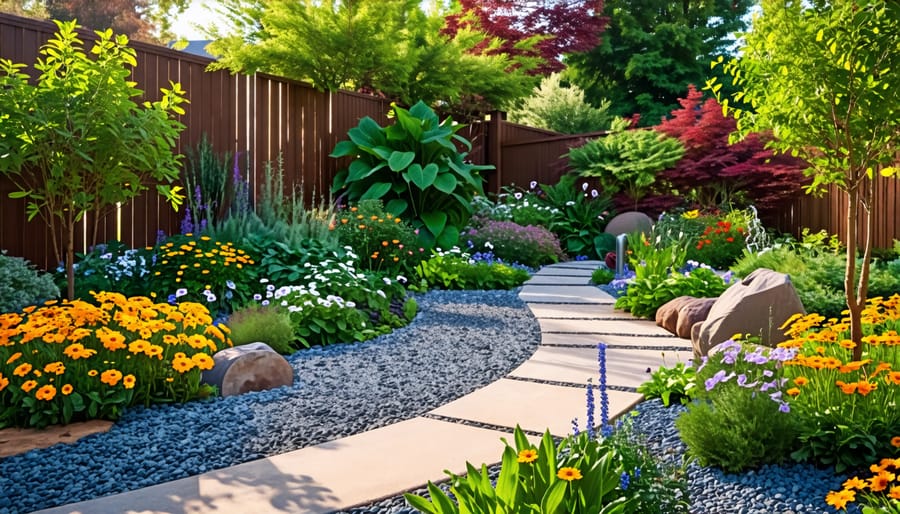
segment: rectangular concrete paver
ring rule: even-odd
[[[622,334],[629,335],[670,336],[670,332],[656,325],[653,321],[636,319],[632,317],[624,317],[616,320],[588,320],[566,319],[556,319],[538,318],[542,332],[585,333]]]
[[[593,303],[610,304],[615,303],[615,299],[608,294],[593,286],[536,286],[524,285],[518,297],[526,302],[557,303],[580,303],[584,304]]]
[[[663,347],[675,347],[689,351],[692,350],[691,342],[674,336],[668,337],[621,335],[589,334],[547,333],[542,335],[541,345],[574,345],[596,347],[600,341],[612,346]]]
[[[583,422],[586,418],[586,396],[585,389],[581,387],[568,387],[516,380],[502,379],[431,412],[435,414],[513,428],[518,424],[524,429],[539,432],[549,429],[553,435],[562,437],[572,432],[571,419],[578,418]],[[610,416],[614,417],[632,408],[643,397],[636,393],[609,391]]]
[[[524,285],[543,285],[547,286],[566,285],[591,285],[589,276],[560,276],[538,275],[533,275]]]
[[[571,267],[564,268],[556,267],[545,267],[535,272],[533,276],[550,276],[557,277],[562,276],[579,277],[583,277],[588,280],[597,266],[592,267],[577,267],[579,268]]]
[[[514,377],[578,384],[586,384],[589,378],[595,384],[599,383],[598,353],[596,348],[584,347],[553,347],[541,346],[530,359],[509,374]],[[690,351],[668,351],[625,349],[608,348],[606,352],[607,383],[613,386],[636,387],[650,378],[647,369],[654,370],[663,365],[672,366],[679,362],[686,362],[694,356]]]
[[[537,318],[592,318],[605,319],[612,318],[621,319],[635,319],[631,315],[620,310],[615,310],[613,304],[609,303],[603,304],[563,304],[527,303],[528,307]]]
[[[499,462],[504,447],[501,437],[512,440],[511,434],[424,418],[410,420],[320,445],[130,492],[47,510],[41,513],[119,514],[124,513],[194,513],[308,514],[325,513],[380,499],[385,495],[417,487],[429,481],[445,480],[444,468],[460,474],[464,472],[466,459],[476,465]]]

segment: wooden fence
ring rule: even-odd
[[[331,150],[362,117],[368,116],[383,124],[387,122],[388,100],[350,92],[324,93],[296,81],[260,74],[250,76],[205,71],[211,60],[153,45],[134,42],[138,65],[132,75],[148,101],[158,99],[160,87],[167,87],[170,81],[181,83],[190,102],[180,120],[186,127],[179,140],[177,151],[183,153],[197,144],[205,133],[216,151],[237,154],[240,168],[248,177],[254,196],[266,162],[283,159],[286,185],[302,189],[305,199],[327,193],[337,170],[346,163],[327,157]],[[531,181],[553,184],[567,169],[567,162],[560,158],[572,147],[600,134],[565,135],[506,122],[498,111],[469,121],[462,134],[474,143],[469,157],[474,163],[495,165],[497,169],[486,174],[486,192],[498,192],[503,185],[527,186]],[[118,239],[133,247],[154,243],[160,231],[167,234],[177,232],[181,214],[175,212],[153,192],[148,192],[101,221],[98,241]],[[7,197],[14,187],[8,178],[0,176],[0,249],[26,258],[45,269],[55,268],[51,237],[41,219],[26,221],[24,202]],[[797,234],[802,227],[844,234],[846,202],[838,193],[823,199],[804,198],[769,219],[779,229]],[[28,64],[34,63],[41,45],[55,32],[55,24],[0,13],[0,58]],[[879,188],[875,240],[877,247],[889,247],[900,235],[900,181],[893,180]],[[76,248],[83,252],[89,244],[86,227],[78,232]],[[89,47],[94,35],[85,31],[83,38]],[[83,227],[92,226],[93,220],[89,215]]]

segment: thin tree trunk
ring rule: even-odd
[[[847,241],[846,264],[844,285],[847,304],[849,310],[851,339],[856,345],[853,350],[853,358],[858,361],[861,357],[862,345],[861,316],[862,306],[857,296],[855,287],[857,242],[857,227],[859,203],[859,182],[848,187]]]
[[[871,207],[874,201],[874,183],[867,181],[864,195],[865,197],[863,204],[865,211],[866,230],[862,261],[860,271],[860,275],[856,291],[856,301],[859,306],[861,311],[867,300],[873,237],[874,237],[874,218]],[[861,360],[863,343],[862,340],[862,334],[861,319],[858,325],[860,340],[853,339],[858,343],[853,352],[854,360]]]
[[[74,213],[71,205],[66,215],[65,226],[64,244],[66,249],[66,256],[65,261],[67,280],[67,298],[74,301],[74,240],[75,228]]]

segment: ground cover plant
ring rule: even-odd
[[[60,291],[53,282],[52,275],[40,271],[23,258],[8,256],[4,249],[0,254],[0,313],[9,312],[18,312],[25,307],[38,304],[44,301],[59,298]]]
[[[165,303],[155,303],[147,297],[126,297],[117,293],[99,292],[94,295],[97,305],[78,300],[48,303],[41,307],[29,306],[20,313],[0,314],[0,427],[15,426],[38,427],[87,419],[117,419],[125,408],[132,405],[190,400],[208,393],[200,384],[200,372],[213,367],[212,353],[231,345],[227,327],[214,325],[208,310],[201,304],[186,301],[176,306]]]
[[[543,265],[558,262],[566,258],[557,238],[554,234],[544,227],[531,225],[523,226],[511,221],[501,221],[473,218],[472,227],[463,232],[461,238],[472,251],[490,251],[498,259],[506,263],[516,263],[533,268],[538,268]]]
[[[530,276],[529,272],[523,269],[497,262],[475,261],[470,254],[456,247],[447,251],[434,251],[431,257],[421,262],[417,268],[417,273],[425,287],[429,288],[450,289],[510,289],[522,285]]]

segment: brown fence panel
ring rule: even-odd
[[[570,170],[565,155],[571,148],[580,146],[590,139],[604,136],[606,132],[572,135],[565,135],[550,131],[504,122],[501,129],[502,147],[501,161],[502,167],[503,184],[525,187],[533,180],[543,184],[555,184],[563,174]]]

